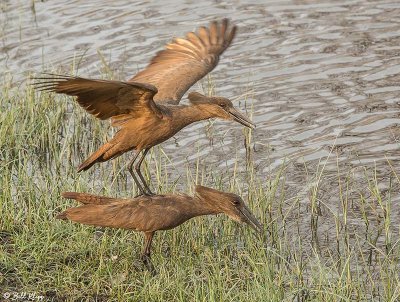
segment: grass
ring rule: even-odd
[[[163,192],[180,191],[190,192],[196,183],[235,192],[244,196],[255,214],[265,226],[264,239],[258,240],[246,226],[240,227],[224,216],[195,218],[173,231],[157,232],[153,246],[153,262],[159,273],[154,277],[145,270],[138,259],[142,246],[142,234],[124,230],[105,229],[57,221],[55,215],[75,203],[59,198],[62,191],[92,192],[112,196],[133,196],[136,190],[125,170],[126,156],[98,166],[84,173],[77,174],[75,167],[112,134],[105,123],[97,122],[65,97],[36,93],[29,87],[12,88],[8,80],[3,81],[0,104],[0,294],[25,292],[43,295],[46,301],[361,301],[398,301],[400,296],[399,275],[399,228],[396,214],[391,210],[398,199],[399,176],[389,161],[382,176],[373,168],[343,169],[339,163],[335,174],[325,173],[325,162],[321,162],[314,171],[304,165],[304,177],[295,190],[288,182],[292,167],[290,160],[266,177],[257,174],[251,152],[252,132],[245,130],[245,145],[237,148],[246,148],[247,167],[241,167],[238,158],[235,167],[222,171],[211,165],[203,165],[200,155],[175,177],[171,172],[173,164],[161,147],[154,148],[146,164],[146,175],[152,177],[153,188]],[[212,136],[212,124],[204,123],[203,131]],[[382,190],[382,183],[389,184]]]

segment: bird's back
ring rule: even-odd
[[[169,195],[143,196],[132,199],[120,199],[106,198],[89,194],[85,194],[85,200],[103,200],[103,202],[97,202],[87,203],[78,207],[68,209],[57,216],[60,219],[69,220],[85,224],[98,226],[129,229],[146,232],[160,230],[171,229],[192,218],[186,214],[186,210],[190,204],[191,197],[184,195]],[[83,193],[74,193],[78,195]],[[72,198],[78,200],[80,198]]]

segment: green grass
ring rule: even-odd
[[[142,234],[131,231],[98,228],[59,221],[54,218],[59,211],[76,204],[59,197],[62,191],[89,192],[122,197],[136,195],[136,190],[125,170],[127,157],[122,157],[106,164],[99,165],[84,173],[76,174],[76,166],[112,134],[106,123],[98,122],[65,97],[36,93],[29,87],[11,88],[8,81],[4,80],[0,104],[0,293],[24,292],[41,294],[49,301],[353,301],[398,301],[400,296],[399,275],[399,221],[393,221],[392,207],[400,184],[398,175],[388,162],[384,180],[371,168],[343,171],[338,163],[336,176],[325,173],[325,165],[322,161],[314,172],[305,166],[304,179],[296,185],[306,193],[293,192],[287,182],[291,166],[289,162],[267,176],[259,176],[253,165],[250,146],[248,147],[247,169],[239,168],[239,162],[230,170],[219,173],[215,167],[201,165],[200,160],[194,161],[175,178],[169,174],[172,165],[170,160],[160,147],[155,148],[148,159],[146,176],[151,175],[153,187],[163,192],[180,191],[191,192],[195,183],[235,192],[244,196],[254,213],[265,226],[265,233],[262,240],[258,239],[247,226],[239,226],[224,216],[210,216],[197,218],[171,231],[157,233],[154,241],[152,259],[159,273],[154,277],[145,270],[138,258],[142,248]],[[252,132],[245,130],[245,145],[237,148],[244,148],[252,143]],[[328,185],[338,194],[328,196],[324,193]],[[390,176],[390,186],[383,192],[380,187]],[[205,122],[204,131],[214,135]],[[361,186],[356,173],[362,171]]]

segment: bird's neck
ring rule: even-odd
[[[190,216],[193,217],[205,215],[210,215],[222,213],[222,211],[209,203],[200,198],[196,196],[195,195],[190,202],[190,208],[188,209],[190,212]]]
[[[190,124],[198,121],[216,117],[205,108],[201,105],[184,105],[177,108],[176,112],[175,112],[177,116],[176,119],[181,125],[181,127],[184,127]]]

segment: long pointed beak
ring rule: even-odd
[[[256,126],[243,114],[234,108],[230,108],[228,112],[233,118],[236,121],[243,125],[252,129],[255,129]]]
[[[247,207],[248,206],[243,205],[243,207],[239,208],[239,211],[241,216],[241,220],[246,223],[251,227],[257,232],[262,233],[263,229],[263,228],[260,222],[258,221]]]

